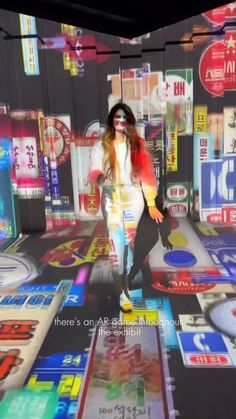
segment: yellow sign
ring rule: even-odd
[[[155,326],[158,325],[158,321],[159,319],[157,310],[149,310],[151,309],[145,310],[141,310],[139,309],[135,310],[135,307],[132,312],[126,313],[122,313],[122,322],[128,325],[151,325]]]
[[[170,142],[170,146],[168,146],[169,152],[168,150],[167,159],[167,171],[177,171],[178,169],[178,137],[177,126],[173,125],[168,127],[168,139]]]
[[[207,115],[208,109],[206,105],[201,105],[203,106],[195,106],[194,111],[194,133],[207,133],[208,131]]]
[[[100,256],[108,256],[110,247],[108,238],[98,237],[94,238],[88,249],[86,247],[86,251],[83,250],[85,244],[84,239],[71,240],[60,245],[54,249],[49,249],[46,253],[42,258],[43,261],[55,267],[62,268],[68,268],[80,265],[87,262],[93,262]]]
[[[60,397],[68,397],[73,400],[77,399],[82,381],[82,374],[62,374],[60,380],[58,384],[57,391]],[[33,390],[38,391],[48,391],[52,390],[55,384],[55,381],[38,380],[38,374],[32,374],[28,382],[28,386],[27,387]]]
[[[70,57],[70,53],[68,52],[64,52],[63,55],[63,60],[64,70],[70,70],[71,62]]]

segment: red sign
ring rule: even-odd
[[[47,152],[50,156],[50,151],[55,152],[56,156],[57,164],[60,165],[66,162],[70,155],[70,149],[71,133],[69,129],[63,122],[58,119],[51,117],[45,117],[44,120],[44,140],[47,146]],[[50,148],[53,147],[53,150]]]
[[[10,373],[14,371],[14,369],[24,361],[20,358],[17,356],[20,354],[20,350],[16,349],[11,349],[7,351],[0,351],[0,381],[2,381],[7,378]]]
[[[153,282],[152,287],[165,292],[173,294],[194,294],[201,293],[208,290],[215,288],[215,283],[211,283],[207,284],[203,283],[199,284],[193,282],[191,276],[191,272],[187,271],[166,272],[162,272],[154,271],[153,274]]]
[[[209,22],[216,26],[222,25],[228,20],[232,20],[236,18],[236,4],[232,2],[232,3],[227,4],[209,11],[205,13],[203,13],[203,16],[205,16]]]
[[[84,194],[84,204],[85,210],[88,214],[95,215],[98,213],[100,206],[100,194],[99,187],[96,185],[92,185],[90,188],[88,193],[86,194]],[[82,197],[80,193],[80,201]]]
[[[224,6],[219,7],[209,11],[205,13],[203,13],[203,16],[207,18],[208,21],[214,25],[218,26],[219,25],[223,25],[225,21],[226,8],[225,4]]]
[[[236,222],[236,207],[223,207],[222,210],[222,222],[226,223],[231,224]]]
[[[199,68],[199,76],[202,84],[205,89],[211,94],[215,96],[220,96],[224,94],[224,74],[225,52],[225,46],[224,41],[217,41],[208,47],[204,52],[200,59]]]
[[[0,322],[0,341],[11,340],[28,340],[32,338],[35,330],[35,326],[39,323],[35,320],[3,320],[1,321]]]
[[[93,35],[82,35],[80,39],[72,37],[69,37],[69,41],[71,46],[70,55],[72,59],[77,59],[79,58],[83,60],[83,62],[91,61],[95,61],[100,64],[108,60],[111,56],[111,49],[107,45],[100,43],[96,41]],[[98,50],[101,54],[96,54]]]
[[[212,213],[208,215],[207,216],[207,222],[211,223],[212,224],[219,224],[223,222],[222,218],[222,214],[220,213]]]
[[[236,31],[229,31],[226,32],[224,41],[218,41],[213,43],[206,49],[201,57],[199,65],[199,75],[201,82],[206,90],[211,94],[215,96],[220,96],[224,94],[224,91],[236,90]]]
[[[229,365],[229,359],[227,356],[220,354],[206,354],[202,355],[190,355],[190,357],[191,365],[204,366],[222,366]]]
[[[236,31],[227,31],[225,34],[225,53],[224,74],[224,89],[227,90],[236,90]]]

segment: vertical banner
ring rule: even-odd
[[[75,206],[79,212],[76,216],[78,218],[88,219],[101,218],[102,216],[101,207],[100,188],[96,185],[90,185],[88,182],[88,176],[89,172],[91,151],[95,141],[97,140],[97,137],[79,137],[75,139],[75,147],[72,148],[72,152],[76,154],[71,157],[73,162],[72,167],[73,177],[76,179],[73,181],[74,199],[78,202]]]
[[[223,153],[224,135],[224,117],[223,112],[221,113],[208,113],[208,118],[207,116],[208,122],[208,133],[214,137],[214,144],[215,158],[222,158]]]
[[[52,204],[51,187],[50,172],[49,165],[49,161],[48,157],[44,155],[43,160],[43,166],[45,181],[45,204],[46,224],[46,230],[48,231],[53,229],[52,209]]]
[[[166,158],[167,172],[173,172],[171,171],[177,172],[178,170],[178,137],[177,126],[173,125],[168,125],[167,128],[166,132],[167,142],[167,154]]]
[[[166,115],[166,119],[167,125],[176,126],[177,128],[178,135],[191,135],[193,132],[192,122],[193,112],[193,69],[181,69],[177,70],[168,70],[165,72],[166,88],[167,104]]]
[[[145,137],[148,149],[150,150],[153,158],[153,161],[156,178],[160,181],[160,178],[162,174],[163,155],[164,145],[164,120],[160,118],[155,120],[151,121],[145,123]]]
[[[207,133],[203,134],[194,134],[194,190],[197,192],[199,189],[199,174],[201,162],[204,161],[212,160],[214,157],[214,139],[212,135]]]
[[[111,85],[111,92],[108,98],[108,105],[109,111],[120,99],[121,101],[121,78],[120,74],[108,74],[107,79],[107,80]]]
[[[64,70],[69,70],[71,76],[77,76],[78,74],[78,68],[73,61],[69,49],[68,49],[63,52],[63,60]],[[73,38],[71,39],[76,39],[76,27],[72,25],[65,24],[61,24],[61,30],[65,37],[65,39],[68,38],[68,39]]]
[[[199,202],[200,220],[204,222],[212,222],[217,224],[221,222],[222,206],[222,183],[221,179],[222,169],[222,160],[214,160],[210,161],[202,161],[201,166],[200,173],[199,196]]]
[[[224,154],[230,154],[235,153],[236,155],[236,107],[225,107],[224,110],[224,144],[223,146]]]
[[[1,137],[0,133],[0,239],[5,238],[13,237],[16,233],[15,215],[14,210],[13,191],[11,177],[11,169],[13,162],[13,151],[12,142],[10,138],[5,137]],[[1,116],[0,119],[1,122]]]
[[[61,28],[62,33],[66,41],[64,50],[63,55],[63,60],[64,70],[69,70],[70,76],[74,77],[76,76],[83,77],[85,73],[85,61],[91,59],[96,60],[96,51],[95,47],[96,43],[95,39],[93,35],[87,35],[87,36],[83,34],[83,29],[75,26],[62,23]],[[88,48],[86,51],[86,46]]]
[[[193,177],[193,192],[194,194],[193,199],[194,209],[198,214],[199,208],[199,187],[200,177],[201,161],[209,160],[214,158],[214,139],[212,134],[208,134],[208,110],[207,105],[203,105],[199,106],[194,106],[194,151],[193,149],[194,154]]]
[[[70,156],[71,130],[71,126],[70,115],[57,115],[45,117],[43,121],[43,138],[44,160],[44,167],[47,193],[46,198],[46,203],[47,225],[49,230],[53,225],[58,226],[74,224],[74,210],[73,206],[70,202],[69,196],[61,196],[61,189],[63,185],[67,180],[62,178],[61,173],[61,166],[69,160]]]
[[[150,74],[148,74],[149,90],[149,112],[150,118],[151,120],[156,118],[159,117],[165,113],[165,97],[164,99],[165,91],[163,77],[163,72],[159,71],[160,72],[150,72]],[[146,74],[143,75],[143,80],[145,81]],[[143,101],[144,99],[144,89],[143,91]]]
[[[58,132],[55,128],[55,118],[45,117],[44,120],[44,148],[46,156],[48,157],[50,178],[51,184],[51,191],[52,199],[56,200],[60,198],[60,191],[58,171],[57,154],[56,149],[59,137]]]
[[[37,110],[19,110],[10,112],[12,127],[12,133],[14,153],[15,163],[14,163],[17,182],[17,191],[20,198],[35,199],[44,197],[44,180],[42,160],[42,155],[40,135],[40,119],[42,116],[42,112]]]
[[[37,152],[37,142],[36,137],[31,137],[26,136],[22,137],[13,137],[13,144],[15,153],[15,157],[16,161],[15,166],[16,174],[17,178],[37,178],[39,174],[39,164]]]
[[[143,119],[143,115],[142,80],[142,68],[127,69],[129,70],[124,69],[121,73],[122,79],[122,91],[123,101],[130,106],[137,120]]]
[[[11,121],[7,105],[1,104],[0,107],[0,239],[7,239],[12,236],[16,236],[17,232],[15,213],[14,198],[13,196],[14,192],[14,187],[16,190],[16,182],[13,181],[12,177],[14,161],[14,154],[12,140],[12,132]],[[2,244],[4,244],[4,240],[3,240]]]
[[[39,67],[38,49],[37,45],[38,43],[36,25],[36,19],[35,17],[19,14],[21,35],[27,36],[28,35],[35,35],[34,38],[29,36],[29,38],[25,38],[21,39],[24,67],[25,74],[28,76],[38,75],[40,74]]]
[[[78,418],[83,419],[99,418],[104,419],[128,418],[135,417],[145,419],[155,418],[162,419],[167,419],[169,416],[167,389],[164,380],[164,376],[162,372],[162,353],[158,328],[153,326],[144,326],[113,325],[109,326],[100,327],[95,338],[90,363],[87,369],[87,375],[81,396]],[[172,410],[173,418],[175,416]]]
[[[143,113],[144,117],[148,120],[150,120],[150,97],[151,91],[153,88],[155,84],[156,80],[154,81],[152,77],[152,80],[153,84],[151,87],[150,70],[150,65],[147,65],[146,68],[146,72],[143,72],[142,77],[142,93],[143,109]]]
[[[207,111],[208,113],[207,105],[204,105],[200,106],[195,106],[194,109],[194,134],[205,133],[207,132],[207,126],[208,128],[207,121]]]

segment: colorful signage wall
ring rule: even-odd
[[[107,115],[111,106],[121,99],[132,107],[137,120],[138,132],[145,138],[153,156],[156,175],[160,183],[160,194],[164,196],[165,203],[176,216],[190,215],[212,223],[235,223],[235,199],[230,191],[227,202],[222,194],[235,188],[232,169],[226,169],[227,163],[223,163],[223,176],[218,178],[218,198],[223,199],[221,215],[213,194],[206,213],[205,201],[201,195],[204,172],[207,164],[211,175],[208,188],[215,189],[214,161],[235,155],[235,104],[233,99],[235,90],[235,68],[236,32],[232,23],[235,18],[234,2],[216,9],[215,13],[207,13],[151,33],[137,39],[130,41],[68,25],[45,21],[37,18],[1,11],[8,32],[14,31],[17,26],[24,36],[35,34],[40,38],[25,38],[15,45],[13,53],[11,40],[1,40],[2,53],[7,46],[9,53],[2,67],[3,78],[6,82],[1,92],[0,100],[9,111],[15,126],[12,134],[16,164],[16,176],[18,180],[29,176],[34,179],[28,187],[18,189],[23,193],[42,190],[42,184],[38,185],[41,168],[44,175],[44,189],[48,231],[55,226],[75,223],[79,219],[101,218],[100,201],[100,190],[92,188],[87,184],[87,177],[90,148],[95,140],[101,136],[105,126]],[[174,201],[170,193],[170,187],[172,192],[186,190],[187,196]],[[12,67],[12,61],[16,65],[18,78],[16,83]],[[225,27],[225,33],[216,37],[215,32],[221,27]],[[227,165],[234,164],[232,159]]]

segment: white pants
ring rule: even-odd
[[[104,202],[107,221],[107,225],[110,242],[110,260],[114,270],[120,274],[128,274],[133,264],[133,260],[132,245],[135,237],[138,224],[144,209],[144,201],[141,186],[137,185],[133,185],[129,186],[114,186],[112,190],[104,193],[105,202]]]

